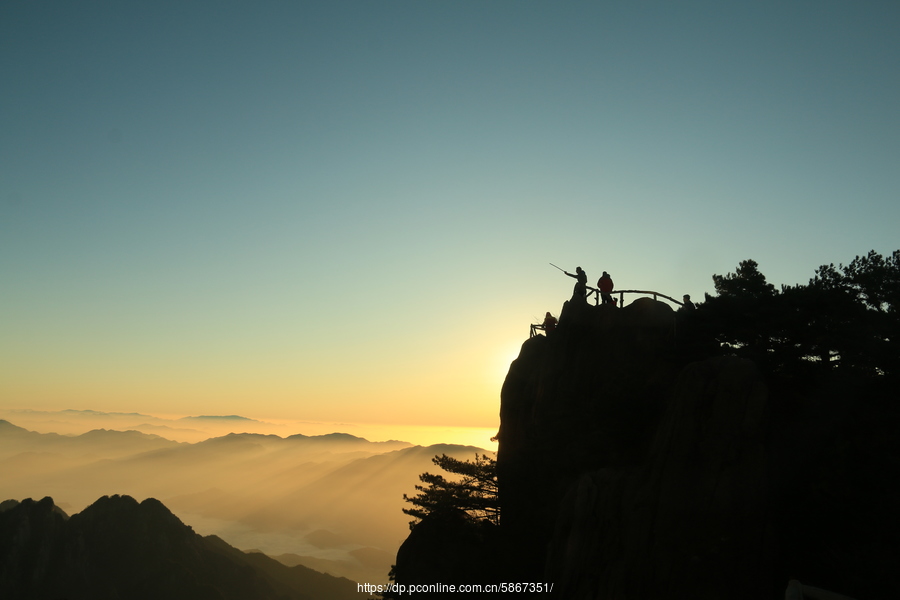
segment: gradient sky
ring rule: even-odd
[[[711,278],[752,257],[774,285],[806,283],[820,264],[847,262],[871,249],[887,254],[900,246],[900,4],[894,1],[626,2],[293,2],[91,2],[6,0],[0,14],[0,407],[241,415],[266,418],[494,427],[498,422],[500,384],[532,321],[560,309],[575,283],[548,264],[585,269],[592,284],[607,269],[620,289],[652,289],[677,297],[712,292]]]

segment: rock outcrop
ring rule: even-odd
[[[891,433],[900,413],[889,387],[869,398],[863,388],[817,379],[785,381],[748,360],[726,355],[718,345],[694,334],[690,314],[677,313],[662,302],[642,298],[623,308],[572,301],[565,303],[556,332],[527,340],[511,366],[501,393],[501,422],[497,463],[501,508],[500,526],[466,548],[464,537],[424,522],[416,527],[398,557],[397,582],[416,580],[414,564],[429,565],[428,579],[444,581],[435,557],[442,540],[454,538],[454,553],[473,553],[487,544],[500,549],[491,560],[479,561],[479,581],[552,582],[554,597],[570,600],[691,598],[701,599],[779,597],[790,579],[857,597],[896,597],[900,592],[887,564],[900,561],[900,551],[886,541],[900,532],[896,510],[887,508],[900,502],[900,479],[897,474],[898,445]],[[461,580],[459,561],[453,564],[455,581]],[[483,573],[487,561],[494,575]]]
[[[767,393],[753,364],[739,359],[721,358],[689,365],[675,382],[648,455],[643,464],[605,468],[585,473],[569,487],[557,511],[554,537],[548,547],[547,579],[557,581],[561,598],[675,598],[688,589],[692,598],[763,598],[768,597],[775,546],[767,503],[767,465],[764,441]]]
[[[558,329],[550,337],[537,336],[524,344],[519,358],[513,362],[501,392],[501,402],[498,462],[504,527],[511,532],[521,530],[524,537],[546,543],[552,532],[552,519],[566,490],[582,473],[603,468],[639,464],[646,458],[650,441],[679,368],[672,362],[675,340],[675,314],[667,305],[644,298],[620,310],[610,305],[590,306],[569,301],[563,309]],[[528,567],[533,572],[538,565]]]

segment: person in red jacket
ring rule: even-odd
[[[613,281],[610,276],[606,271],[603,271],[601,278],[597,281],[597,286],[600,292],[603,304],[612,304],[613,300],[611,294],[614,288]]]

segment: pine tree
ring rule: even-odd
[[[433,463],[445,471],[458,477],[449,479],[440,474],[422,473],[419,478],[424,485],[417,485],[416,489],[419,493],[411,498],[404,493],[403,499],[413,505],[411,508],[404,508],[402,512],[416,518],[410,524],[410,529],[418,522],[430,515],[463,514],[474,522],[487,520],[495,524],[499,522],[500,511],[496,472],[496,460],[488,455],[475,455],[474,461],[463,461],[443,454],[432,458]]]

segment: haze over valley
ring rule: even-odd
[[[420,473],[437,470],[430,459],[442,453],[468,460],[483,448],[447,444],[419,446],[402,441],[373,442],[344,433],[282,436],[256,433],[231,433],[197,442],[181,442],[133,430],[96,429],[76,436],[34,432],[0,420],[0,499],[50,498],[70,515],[79,512],[102,496],[116,494],[158,499],[188,525],[203,535],[215,534],[242,550],[257,550],[281,559],[287,565],[299,564],[358,581],[385,581],[397,549],[408,533],[409,517],[402,513],[403,493],[412,494]]]

